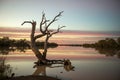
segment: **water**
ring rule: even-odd
[[[16,51],[14,52],[8,52],[10,53],[6,56],[3,57],[6,57],[6,64],[10,64],[10,65],[12,68],[12,72],[16,73],[15,74],[15,76],[19,76],[34,75],[44,75],[49,76],[56,77],[63,80],[120,80],[120,75],[119,77],[120,71],[120,60],[116,55],[110,56],[109,56],[105,54],[100,54],[99,51],[96,50],[91,48],[73,47],[65,46],[59,46],[59,47],[52,49],[50,48],[48,51],[47,58],[50,59],[70,59],[72,64],[75,68],[71,70],[69,69],[65,66],[61,64],[57,64],[50,66],[38,66],[34,67],[35,64],[33,63],[37,60],[35,57],[32,51],[31,50],[27,50],[25,53]],[[2,54],[1,56],[3,56]]]

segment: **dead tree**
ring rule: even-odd
[[[38,61],[43,63],[46,64],[47,62],[46,56],[47,52],[47,47],[48,45],[47,44],[50,37],[54,34],[58,33],[60,29],[64,27],[64,26],[58,28],[57,31],[53,31],[52,29],[52,31],[48,29],[53,22],[57,21],[59,17],[60,17],[63,12],[64,11],[60,12],[59,13],[59,14],[54,17],[51,21],[46,19],[45,14],[44,12],[42,15],[42,19],[40,23],[40,34],[36,35],[35,34],[36,25],[36,21],[25,21],[20,25],[24,25],[26,23],[30,23],[32,25],[31,36],[30,35],[31,43],[31,48],[38,60]],[[37,47],[35,43],[36,43],[36,40],[44,36],[45,36],[46,36],[44,44],[44,49],[43,53],[41,52],[40,51],[38,47]]]
[[[60,27],[57,27],[59,28],[55,31],[51,30],[47,30],[46,39],[45,38],[44,48],[43,57],[46,58],[47,53],[47,49],[48,45],[47,45],[50,37],[52,37],[52,35],[59,33],[61,28],[66,27],[64,26]]]

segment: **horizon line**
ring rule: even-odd
[[[106,31],[96,30],[78,30],[66,29],[61,29],[61,31],[65,31],[66,33],[66,31],[70,32],[68,31],[73,32],[80,32],[78,31],[85,32],[99,32],[97,33],[101,32],[99,33],[103,32],[105,33],[109,32],[107,33],[111,32],[115,32],[120,33],[119,29],[118,31],[108,31],[110,30]],[[31,28],[25,27],[9,27],[5,26],[7,27],[3,26],[0,26],[0,32],[1,30],[1,29],[5,29],[9,28],[10,31],[10,29],[15,30],[20,30],[20,29],[24,31],[31,30]],[[55,29],[49,29],[52,30],[57,30]],[[38,29],[38,27],[35,28]],[[37,29],[36,31],[38,31]]]

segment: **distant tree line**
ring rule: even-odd
[[[119,59],[120,57],[120,37],[116,38],[118,39],[108,38],[107,38],[103,40],[99,40],[98,42],[90,44],[89,43],[81,44],[59,44],[59,46],[67,46],[80,47],[89,48],[93,48],[101,54],[103,54],[107,56],[115,56],[116,55]]]
[[[86,48],[93,48],[99,52],[101,54],[103,54],[107,56],[115,56],[116,55],[119,59],[120,57],[120,38],[119,36],[116,40],[111,38],[107,38],[104,40],[99,40],[98,42],[91,44],[83,44],[82,46]]]
[[[2,37],[4,38],[0,38],[0,47],[25,47],[30,48],[30,44],[29,43],[31,42],[25,39],[16,40],[14,39],[9,39],[9,37]],[[37,46],[41,48],[44,46],[44,42],[41,42],[37,41],[36,43],[36,47]],[[58,44],[56,43],[49,43],[47,44],[48,46],[53,48],[58,46]]]
[[[30,44],[29,43],[31,42],[25,39],[15,40],[16,39],[11,39],[8,37],[2,37],[4,38],[0,38],[0,54],[8,54],[11,50],[13,52],[17,50],[17,51],[24,52],[25,52],[26,49],[30,49]],[[37,40],[36,45],[39,49],[43,49],[44,47],[44,42],[40,42],[38,41]],[[54,48],[58,46],[58,44],[56,43],[48,43],[47,46],[48,44],[48,48]]]
[[[0,47],[24,47],[22,46],[27,47],[29,47],[29,44],[28,43],[30,42],[25,39],[16,40],[14,39],[9,39],[9,37],[2,37],[4,38],[0,38]]]
[[[59,44],[59,46],[74,46],[72,47],[76,46],[74,47],[79,47],[83,45],[81,44]]]
[[[120,38],[119,36],[116,40],[112,38],[107,38],[104,40],[99,40],[98,42],[91,44],[84,44],[81,46],[86,47],[99,48],[110,49],[110,48],[113,49],[120,49]]]

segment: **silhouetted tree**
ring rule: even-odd
[[[60,12],[59,13],[59,14],[54,17],[51,21],[46,19],[45,14],[44,12],[42,15],[42,19],[40,23],[40,34],[36,35],[35,34],[36,25],[36,21],[24,21],[22,24],[22,25],[26,23],[30,23],[32,25],[31,36],[30,35],[31,43],[31,48],[34,53],[38,59],[38,61],[43,63],[46,64],[47,64],[46,53],[47,55],[47,49],[48,45],[47,44],[50,37],[54,34],[58,33],[60,29],[64,27],[65,26],[59,27],[58,27],[57,31],[51,30],[48,29],[50,25],[54,22],[58,20],[58,16],[59,18],[63,12],[64,11]],[[44,44],[44,49],[43,53],[39,51],[39,49],[36,45],[35,43],[37,39],[41,38],[41,37],[45,36],[46,36],[46,38]]]

